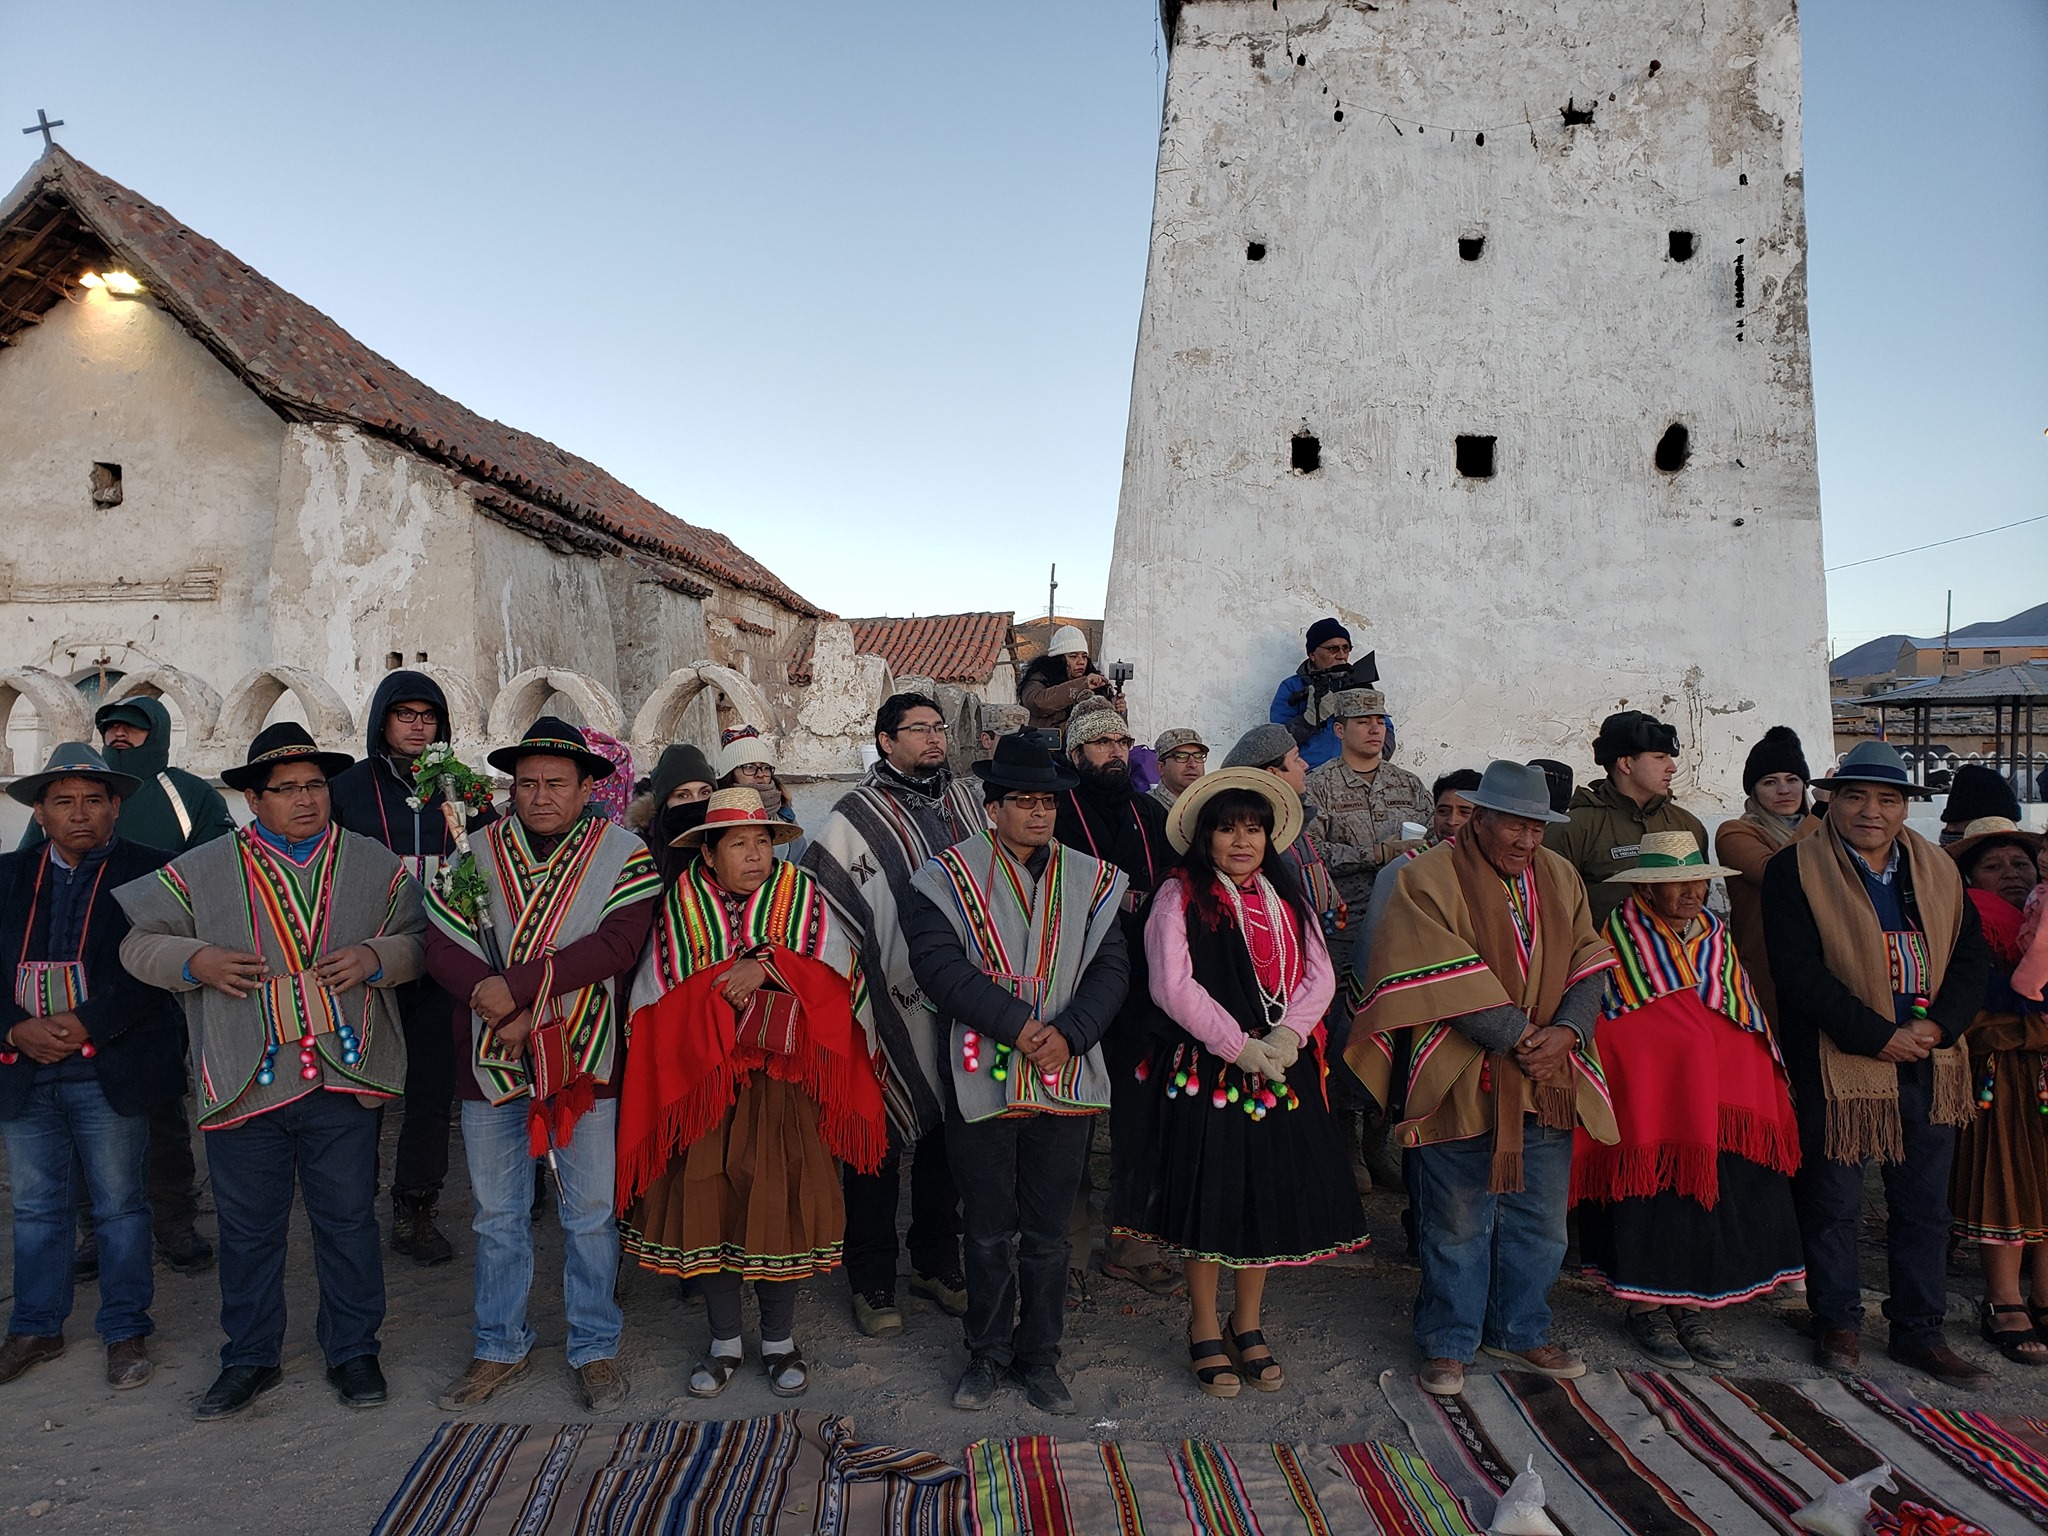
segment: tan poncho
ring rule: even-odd
[[[1542,1124],[1559,1130],[1581,1125],[1598,1141],[1614,1143],[1619,1133],[1596,1051],[1590,1042],[1571,1055],[1568,1068],[1554,1080],[1532,1083],[1506,1054],[1490,1053],[1443,1021],[1503,1004],[1522,1008],[1539,1027],[1549,1023],[1569,986],[1615,965],[1614,951],[1595,929],[1583,882],[1564,858],[1542,848],[1515,886],[1531,920],[1532,939],[1524,946],[1510,903],[1510,888],[1468,838],[1431,849],[1404,867],[1375,934],[1370,968],[1373,975],[1354,1023],[1345,1059],[1382,1104],[1388,1102],[1394,1062],[1391,1034],[1411,1029],[1405,1117],[1396,1131],[1404,1147],[1494,1133],[1490,1187],[1495,1193],[1522,1189],[1522,1116],[1534,1107]]]

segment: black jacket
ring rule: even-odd
[[[117,835],[131,842],[165,850],[173,857],[236,829],[222,793],[201,777],[169,764],[171,725],[168,709],[155,697],[139,696],[122,701],[143,713],[152,722],[145,743],[125,750],[102,745],[102,754],[109,767],[139,779],[139,790],[122,802],[116,826]],[[31,819],[18,846],[22,850],[39,847],[45,839],[40,825]]]
[[[1797,844],[1782,849],[1764,865],[1762,917],[1772,979],[1777,989],[1778,1007],[1774,1016],[1787,1066],[1795,1084],[1814,1085],[1819,1081],[1819,1038],[1823,1030],[1844,1053],[1875,1057],[1889,1041],[1897,1028],[1894,1017],[1871,1010],[1826,965],[1818,927],[1798,873]],[[1984,996],[1993,961],[1973,902],[1963,900],[1961,927],[1940,987],[1928,1005],[1929,1018],[1941,1029],[1944,1045],[1953,1045],[1974,1019]],[[1900,881],[1900,899],[1910,915],[1916,913],[1908,861],[1902,857],[1894,879]]]
[[[121,963],[118,951],[131,926],[114,892],[130,881],[147,876],[168,862],[172,854],[117,836],[92,904],[84,957],[88,996],[76,1011],[96,1051],[91,1063],[111,1107],[120,1115],[139,1116],[183,1094],[185,1083],[186,1030],[182,1010],[172,994],[136,981]],[[46,851],[42,847],[0,856],[0,952],[7,966],[5,993],[0,998],[0,1035],[30,1016],[15,1000],[13,967],[22,955],[37,872]],[[13,1064],[0,1066],[0,1121],[19,1116],[33,1085],[38,1065],[22,1052]],[[40,902],[34,902],[38,936],[47,936],[51,907],[47,889]]]
[[[413,792],[411,780],[394,766],[384,740],[385,720],[393,704],[409,701],[432,702],[440,716],[435,741],[449,740],[449,711],[443,689],[423,673],[399,669],[386,675],[375,690],[367,713],[366,755],[337,776],[330,783],[332,820],[349,831],[369,837],[403,858],[419,855],[441,858],[453,854],[453,845],[441,809],[442,797],[438,794],[416,810],[407,803]],[[488,807],[470,817],[469,831],[497,820],[496,810]],[[418,864],[408,864],[418,874]]]

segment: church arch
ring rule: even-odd
[[[39,746],[38,761],[24,772],[41,767],[40,757],[60,741],[92,741],[91,717],[81,693],[63,678],[38,666],[0,669],[0,775],[14,775],[17,771],[7,737],[15,706],[25,697],[37,713]]]
[[[202,679],[166,664],[150,661],[128,671],[107,692],[102,702],[107,703],[138,696],[167,697],[174,703],[185,725],[188,748],[212,739],[220,724],[223,702],[221,695]]]
[[[507,682],[489,708],[488,737],[499,746],[517,740],[542,712],[549,696],[560,693],[573,702],[588,726],[618,737],[625,728],[624,709],[614,694],[602,684],[580,672],[538,666],[519,673]]]
[[[683,715],[706,688],[725,698],[742,721],[770,739],[777,737],[774,710],[758,687],[738,672],[716,663],[705,662],[673,670],[650,694],[633,721],[631,740],[637,754],[654,756],[674,741]]]
[[[352,712],[331,685],[319,675],[301,668],[275,664],[252,670],[233,685],[223,701],[219,716],[218,749],[223,761],[240,763],[252,738],[261,731],[269,713],[287,692],[295,696],[306,714],[308,729],[323,746],[330,746],[358,754],[361,742],[354,737]]]

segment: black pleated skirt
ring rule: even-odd
[[[1806,1273],[1789,1177],[1723,1150],[1717,1159],[1719,1198],[1711,1211],[1690,1196],[1671,1191],[1613,1202],[1583,1202],[1575,1208],[1584,1272],[1623,1300],[1707,1308],[1728,1306],[1752,1299]]]

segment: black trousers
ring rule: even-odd
[[[854,1293],[895,1292],[899,1248],[896,1226],[901,1187],[902,1150],[892,1126],[887,1154],[875,1174],[861,1174],[848,1167],[843,1170],[842,1186],[845,1208],[844,1265],[850,1288]],[[960,1272],[960,1198],[948,1157],[946,1127],[940,1126],[919,1139],[911,1151],[911,1217],[907,1242],[914,1273],[944,1277]]]
[[[968,1123],[954,1110],[945,1125],[946,1142],[962,1204],[967,1310],[964,1329],[969,1352],[1002,1365],[1049,1366],[1058,1363],[1064,1322],[1070,1250],[1067,1227],[1092,1138],[1094,1116],[1035,1113]]]
[[[454,1003],[451,995],[429,978],[420,978],[396,990],[407,1054],[403,1104],[392,1182],[394,1193],[436,1195],[444,1184],[449,1166],[449,1144],[455,1084],[456,1058],[451,1023]]]
[[[1951,1219],[1948,1192],[1957,1133],[1955,1127],[1931,1125],[1932,1066],[1924,1061],[1899,1068],[1899,1107],[1903,1124],[1905,1161],[1880,1166],[1887,1206],[1888,1296],[1884,1306],[1894,1344],[1939,1342],[1946,1309],[1945,1266]],[[1859,1330],[1863,1317],[1858,1246],[1865,1168],[1824,1157],[1826,1104],[1817,1079],[1798,1092],[1802,1163],[1792,1185],[1807,1269],[1808,1302],[1817,1330]]]

